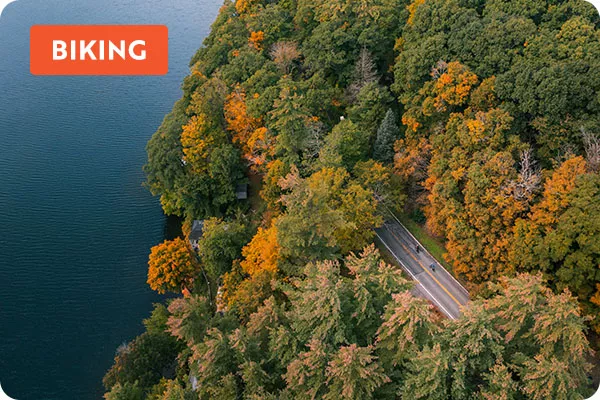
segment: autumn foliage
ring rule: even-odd
[[[271,151],[269,147],[268,130],[263,126],[261,118],[255,118],[249,115],[247,111],[245,92],[238,87],[227,97],[224,108],[227,127],[233,134],[233,142],[237,144],[241,147],[244,158],[252,165],[258,166],[263,164]]]
[[[445,0],[377,1],[313,0],[283,1],[242,0],[224,3],[182,86],[184,93],[148,144],[147,184],[153,194],[160,195],[165,213],[205,222],[197,254],[190,252],[184,239],[169,240],[151,250],[148,283],[159,292],[184,290],[184,295],[154,313],[148,329],[178,342],[178,358],[164,350],[170,366],[163,375],[148,380],[138,369],[130,376],[119,359],[111,374],[120,376],[114,393],[142,388],[149,398],[250,399],[516,400],[584,398],[592,393],[589,383],[591,353],[588,332],[600,332],[600,130],[600,80],[591,72],[600,69],[600,40],[596,10],[580,1],[451,1]],[[384,262],[375,246],[377,232],[391,216],[389,209],[423,227],[424,242],[468,289],[472,298],[456,320],[447,320],[434,310],[435,304],[419,297],[397,267]],[[249,200],[237,198],[236,186],[250,182]]]
[[[260,228],[249,244],[242,249],[242,254],[244,257],[240,264],[243,271],[248,275],[252,276],[262,271],[267,271],[273,273],[277,272],[277,265],[279,254],[279,246],[277,240],[277,228],[273,226],[267,229]]]
[[[199,115],[191,117],[187,124],[182,127],[181,142],[183,149],[185,162],[190,164],[198,172],[206,170],[208,157],[210,153],[211,145],[211,139],[206,133],[206,117],[203,115]]]
[[[195,279],[198,272],[198,267],[193,255],[186,241],[180,238],[164,242],[152,248],[148,262],[149,266],[148,273],[148,283],[152,289],[162,293],[169,291],[176,292],[188,285]]]
[[[250,47],[254,48],[257,50],[262,50],[262,43],[264,40],[265,36],[263,31],[259,31],[255,32],[250,32],[249,43]]]

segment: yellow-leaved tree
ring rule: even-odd
[[[181,143],[183,148],[184,158],[185,162],[192,167],[195,172],[204,172],[208,167],[208,159],[213,141],[210,135],[206,134],[207,125],[206,116],[203,114],[192,116],[186,125],[182,125]]]
[[[242,254],[245,259],[240,264],[243,271],[248,275],[253,276],[262,271],[268,271],[274,274],[277,270],[277,264],[279,256],[279,245],[277,239],[277,227],[274,225],[267,229],[259,228],[256,234],[250,242],[242,250]]]

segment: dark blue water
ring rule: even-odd
[[[162,240],[165,223],[159,204],[141,185],[144,178],[141,168],[145,161],[145,144],[180,94],[180,83],[187,70],[187,63],[208,31],[221,3],[217,0],[20,0],[9,5],[0,19],[0,383],[8,395],[19,400],[73,400],[100,399],[102,394],[101,378],[111,364],[117,346],[143,331],[141,320],[147,316],[156,297],[145,284],[148,249]],[[170,73],[163,77],[34,77],[29,74],[29,27],[34,24],[167,24],[170,31]]]

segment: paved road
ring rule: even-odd
[[[417,283],[415,289],[419,295],[429,300],[443,313],[451,319],[457,319],[461,313],[461,309],[469,300],[469,295],[465,288],[461,285],[419,244],[420,250],[417,254],[417,242],[408,230],[396,220],[392,218],[384,224],[384,226],[376,230],[377,237],[392,254],[404,269]],[[431,264],[435,264],[435,271],[430,268]]]

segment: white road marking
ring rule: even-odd
[[[400,226],[404,228],[416,243],[418,243],[421,248],[434,260],[436,260],[437,264],[444,270],[467,296],[469,296],[469,293],[455,277],[445,269],[441,263],[427,250],[425,246],[422,245],[410,231],[410,230],[405,227],[402,223],[396,216],[387,206],[383,201],[379,201],[392,216],[397,222]]]
[[[402,261],[398,258],[394,252],[377,232],[375,232],[377,236],[384,245],[388,250],[400,264],[411,276],[429,295],[437,304],[448,317],[454,320],[456,319],[439,301],[419,280]]]

